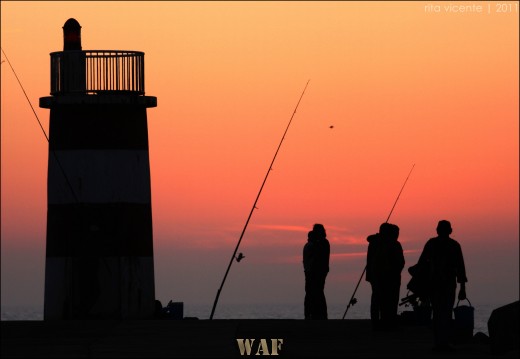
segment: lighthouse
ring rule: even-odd
[[[136,319],[153,317],[155,301],[150,169],[147,122],[147,108],[157,107],[157,97],[145,96],[144,69],[144,53],[136,51],[104,50],[81,50],[81,25],[71,17],[63,26],[64,44],[63,51],[50,53],[50,96],[40,97],[40,107],[50,109],[47,197],[48,201],[47,214],[44,319]]]

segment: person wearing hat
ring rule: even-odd
[[[418,265],[427,268],[429,275],[429,286],[428,291],[432,306],[433,321],[434,351],[453,351],[454,349],[449,345],[453,307],[455,302],[457,282],[460,286],[458,299],[462,300],[466,299],[466,293],[465,284],[467,280],[464,261],[461,247],[459,243],[450,237],[452,230],[451,223],[446,220],[439,221],[436,229],[438,236],[428,240],[419,258]]]

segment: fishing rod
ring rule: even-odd
[[[47,134],[26,92],[23,86],[5,52],[2,47],[1,50],[5,57],[20,87],[32,110],[32,111],[35,116],[38,123],[48,143],[50,142]],[[58,158],[56,153],[53,149],[49,149],[55,159],[58,166],[76,202],[79,203],[79,199],[76,194],[69,180],[67,175]]]
[[[356,300],[355,295],[362,279],[366,271],[367,267],[366,265],[358,281],[354,291],[352,295],[345,311],[343,315],[342,319],[344,319],[351,305],[355,305],[357,302],[357,298]],[[415,164],[413,164],[413,165],[405,180],[397,197],[385,222],[387,224],[389,220],[397,203],[404,188],[414,168]]]
[[[256,205],[262,191],[269,175],[272,170],[272,167],[279,151],[284,140],[288,130],[294,117],[308,85],[310,81],[310,78],[306,84],[298,101],[291,117],[283,135],[268,169],[262,184],[252,207],[243,229],[228,266],[221,284],[219,288],[211,311],[210,320],[213,318],[214,314],[221,292],[230,269],[232,264],[233,264],[233,260],[239,261],[244,258],[243,254],[241,252],[237,258],[236,256],[237,252],[247,227],[250,220],[255,209],[257,209]]]
[[[415,164],[413,164],[413,165],[398,195],[387,218],[385,222],[386,223],[388,223],[389,220],[397,203],[404,188],[415,166]]]

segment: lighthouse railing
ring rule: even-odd
[[[127,92],[139,95],[144,95],[144,53],[135,51],[90,50],[86,51],[64,51],[51,53],[51,95],[58,95],[79,93],[88,94],[94,94],[116,92]]]

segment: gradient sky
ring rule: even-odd
[[[301,252],[312,224],[324,223],[331,245],[331,270],[325,287],[328,303],[347,303],[365,266],[366,240],[385,220],[413,163],[414,170],[389,221],[401,226],[400,240],[405,251],[406,268],[415,264],[426,240],[434,236],[438,220],[451,220],[454,237],[462,245],[469,281],[466,291],[473,304],[506,304],[519,299],[519,73],[518,2],[509,2],[512,12],[498,13],[494,2],[456,2],[460,5],[483,4],[483,13],[452,13],[441,2],[1,2],[1,45],[13,65],[43,125],[48,131],[49,110],[38,108],[39,97],[50,95],[50,52],[63,50],[62,26],[71,16],[81,23],[83,50],[133,50],[145,52],[146,95],[158,97],[158,107],[148,110],[151,173],[156,297],[164,303],[170,300],[208,305],[208,314],[229,261],[269,165],[306,81],[311,80],[266,184],[240,247],[246,258],[232,267],[218,303],[286,303],[303,306],[304,282]],[[1,64],[1,305],[43,305],[48,144],[7,62]],[[369,303],[369,286],[363,281],[356,296],[360,302]],[[405,268],[400,295],[404,297],[409,276]],[[442,5],[439,12],[428,11],[426,4]]]

